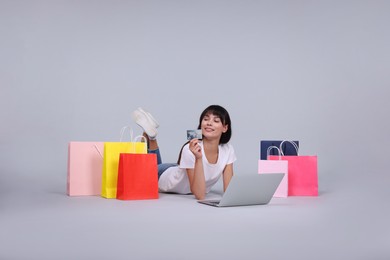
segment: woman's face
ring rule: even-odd
[[[207,139],[211,139],[209,140],[215,139],[219,140],[222,134],[226,132],[228,128],[228,126],[223,124],[220,117],[217,116],[210,113],[207,113],[203,118],[201,124],[202,135]]]

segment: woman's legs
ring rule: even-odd
[[[143,135],[146,139],[147,141],[148,153],[152,154],[156,154],[157,156],[157,165],[162,164],[161,154],[160,153],[157,141],[157,139],[151,140],[150,139],[146,133],[144,131]]]
[[[174,163],[161,163],[163,164],[159,164],[158,167],[158,180],[164,172],[169,168],[171,167],[178,166],[178,164]]]
[[[151,140],[149,138],[147,134],[145,133],[143,133],[147,141],[148,149],[148,153],[151,154],[156,154],[157,158],[158,170],[158,180],[162,174],[169,168],[175,166],[179,165],[175,163],[162,163],[162,161],[160,151],[158,146],[157,139]]]
[[[158,146],[157,139],[153,139],[152,141],[144,131],[143,135],[143,137],[144,135],[147,140],[148,144],[148,149],[153,150],[155,150],[159,148]]]
[[[162,175],[165,170],[173,166],[178,166],[174,163],[162,163],[161,156],[156,137],[158,132],[156,131],[159,126],[158,122],[154,118],[150,113],[146,111],[141,108],[139,108],[133,112],[132,116],[135,122],[144,130],[143,135],[146,138],[148,150],[148,153],[157,155],[158,173],[158,179]]]

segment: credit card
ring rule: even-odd
[[[187,130],[187,140],[191,140],[195,138],[200,139],[202,139],[202,133],[201,129],[197,129],[195,130]]]

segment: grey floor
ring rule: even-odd
[[[98,197],[69,197],[65,195],[65,178],[47,178],[43,180],[14,178],[2,181],[0,204],[1,214],[0,259],[10,260],[19,259],[195,259],[390,259],[389,196],[388,179],[362,179],[358,182],[348,179],[340,180],[337,184],[323,183],[319,197],[290,197],[286,199],[273,199],[269,205],[225,208],[215,208],[197,203],[190,195],[180,195],[162,194],[158,200],[138,201],[109,200]],[[220,182],[207,197],[218,197],[221,193]]]

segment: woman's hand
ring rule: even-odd
[[[199,143],[199,139],[196,138],[192,139],[189,143],[189,148],[190,150],[194,155],[196,159],[200,159],[202,158],[202,154],[201,147]]]

